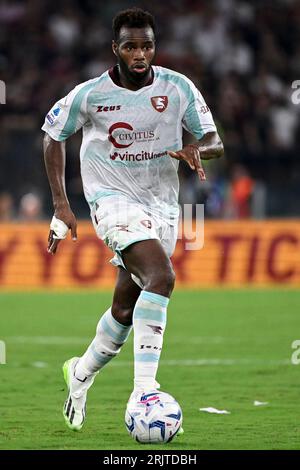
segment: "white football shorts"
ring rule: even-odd
[[[133,243],[144,240],[156,239],[160,241],[168,257],[171,257],[175,249],[177,239],[178,227],[178,219],[164,219],[150,211],[149,208],[130,200],[125,197],[115,196],[100,197],[91,210],[91,217],[97,236],[113,251],[115,255],[110,261],[114,266],[121,266],[125,268],[122,257],[122,251]],[[137,282],[134,275],[133,279]]]

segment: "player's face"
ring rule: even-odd
[[[125,74],[130,76],[134,81],[138,81],[144,78],[149,72],[151,63],[155,53],[155,40],[153,31],[151,27],[139,28],[131,28],[124,26],[120,30],[118,42],[113,41],[113,51],[118,58],[119,64]]]

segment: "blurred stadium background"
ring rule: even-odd
[[[200,89],[212,111],[225,147],[225,159],[205,164],[208,180],[202,184],[186,165],[180,164],[180,203],[205,203],[205,246],[201,251],[184,251],[184,239],[179,241],[173,260],[177,274],[177,286],[183,290],[173,296],[174,324],[170,320],[169,341],[161,369],[169,384],[169,390],[182,402],[194,440],[189,448],[299,448],[299,428],[294,413],[299,389],[298,370],[290,364],[291,344],[299,335],[300,279],[300,142],[300,105],[295,98],[294,82],[300,79],[300,2],[296,0],[167,0],[158,2],[136,1],[63,0],[56,2],[48,0],[0,1],[0,79],[6,83],[6,104],[0,104],[0,291],[0,339],[6,339],[8,363],[0,372],[6,375],[1,394],[12,412],[2,407],[8,430],[0,444],[0,448],[87,448],[101,446],[91,433],[70,443],[59,426],[54,436],[50,425],[40,437],[44,412],[55,427],[60,418],[56,400],[63,401],[59,379],[51,375],[65,358],[82,350],[93,332],[99,314],[109,305],[115,274],[109,263],[110,253],[95,237],[81,186],[78,154],[81,138],[80,133],[71,138],[67,147],[67,188],[71,205],[80,222],[78,243],[64,242],[55,258],[45,253],[52,204],[43,162],[41,125],[48,110],[57,99],[67,94],[76,84],[99,75],[114,63],[111,47],[111,19],[121,9],[136,5],[149,10],[156,16],[158,33],[156,64],[174,69],[190,77]],[[237,406],[242,418],[228,418],[228,427],[222,430],[216,421],[204,420],[205,428],[200,427],[190,403],[201,392],[215,402],[198,404],[204,406]],[[120,387],[125,399],[130,391],[130,381],[118,382],[124,371],[117,367],[104,376],[104,392],[111,401],[111,380]],[[248,410],[243,415],[243,406],[254,397],[274,403],[263,419]],[[27,400],[16,419],[12,392],[25,377]],[[196,363],[181,365],[178,352],[185,340],[180,334],[190,335],[194,331],[183,356],[208,367],[199,373]],[[107,438],[119,445],[124,435],[112,426]],[[167,359],[177,365],[178,381],[171,376]],[[182,330],[182,309],[191,317]],[[23,412],[33,420],[25,432]],[[107,409],[119,421],[122,412]],[[126,349],[123,358],[132,361],[131,351]],[[48,295],[34,291],[50,289],[53,294]],[[177,382],[189,384],[188,397],[186,390]],[[220,286],[240,289],[219,291]],[[49,384],[45,406],[45,381]],[[232,365],[229,380],[226,365]],[[36,406],[31,409],[32,392]],[[98,294],[85,295],[95,288]],[[94,416],[93,426],[101,426]],[[30,292],[16,295],[15,290]]]
[[[200,185],[196,175],[185,165],[180,165],[180,203],[204,203],[208,231],[206,237],[207,250],[193,257],[194,285],[234,281],[241,283],[299,283],[299,272],[296,268],[299,239],[299,228],[297,218],[300,214],[299,107],[293,99],[293,83],[300,75],[299,37],[300,33],[300,3],[292,0],[256,1],[219,0],[212,1],[170,0],[163,2],[153,2],[151,9],[158,23],[158,48],[155,63],[178,70],[191,78],[203,93],[212,111],[225,145],[226,158],[206,164],[207,182]],[[64,0],[59,2],[29,0],[25,1],[1,1],[0,6],[0,77],[7,85],[7,103],[0,106],[0,220],[2,224],[25,223],[28,236],[23,237],[21,227],[3,225],[1,231],[2,264],[0,282],[5,285],[28,283],[21,269],[23,252],[32,258],[32,270],[43,269],[42,261],[50,263],[43,250],[44,240],[36,235],[43,229],[33,227],[35,221],[48,220],[52,214],[52,205],[42,157],[42,133],[40,129],[46,113],[55,101],[66,94],[77,84],[100,74],[114,63],[111,47],[111,21],[116,11],[136,4],[130,1],[115,1],[111,2]],[[89,219],[88,207],[82,195],[78,153],[81,137],[79,132],[68,142],[67,185],[71,205],[78,218]],[[94,241],[83,236],[93,237],[92,229],[83,228],[77,248],[87,259],[86,252],[96,252],[94,262],[102,257]],[[87,266],[81,277],[89,282],[98,278],[100,285],[108,279],[95,268]],[[56,282],[45,272],[32,278],[31,286]],[[188,261],[185,257],[186,266],[179,280],[190,282]],[[149,8],[147,2],[139,2],[139,6]],[[211,225],[209,219],[223,220]],[[274,218],[282,220],[274,224],[270,222]],[[205,261],[205,272],[200,258]]]

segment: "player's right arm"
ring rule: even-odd
[[[42,129],[45,133],[44,140],[44,159],[47,173],[52,195],[54,210],[54,215],[50,227],[50,231],[48,241],[48,252],[55,254],[57,247],[61,240],[65,238],[70,228],[73,240],[77,239],[76,228],[76,219],[70,207],[66,192],[65,183],[65,162],[66,158],[65,141],[85,125],[88,121],[89,117],[87,111],[87,98],[89,92],[100,79],[96,78],[88,81],[76,86],[69,94],[57,102],[51,109],[46,116]]]
[[[70,207],[66,192],[65,183],[65,162],[66,158],[65,145],[65,141],[57,141],[52,138],[46,133],[45,133],[43,145],[44,149],[44,159],[48,178],[51,190],[54,209],[54,217],[65,224],[71,231],[72,239],[77,240],[77,224],[75,216]],[[48,252],[54,254],[56,253],[57,247],[62,238],[56,238],[60,235],[55,230],[51,228],[49,233],[48,242]]]

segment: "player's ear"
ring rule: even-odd
[[[117,57],[117,50],[118,46],[116,42],[113,40],[112,43],[112,50],[115,56],[116,55]]]

